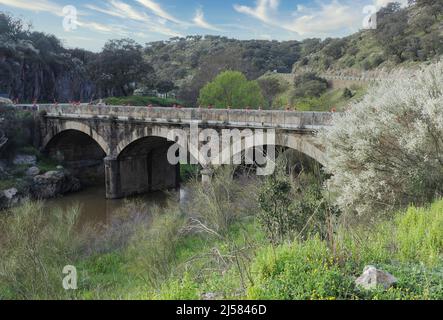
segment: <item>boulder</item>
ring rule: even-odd
[[[26,165],[35,166],[37,162],[37,157],[33,155],[18,155],[14,158],[13,163],[15,165]]]
[[[64,170],[64,167],[60,165],[59,164],[56,168],[56,170]]]
[[[6,190],[0,191],[0,209],[3,209],[10,208],[18,204],[21,200],[21,196],[19,195],[19,191],[15,188],[11,188]]]
[[[32,177],[36,176],[40,174],[40,169],[38,167],[34,166],[29,168],[28,168],[26,172],[26,175],[30,177]]]
[[[368,290],[373,290],[378,287],[382,287],[386,290],[393,286],[398,280],[392,275],[382,270],[377,269],[375,266],[369,266],[371,265],[365,267],[362,275],[358,278],[355,281],[356,286]]]
[[[222,298],[216,293],[208,292],[210,293],[204,293],[201,295],[201,299],[207,301],[215,300],[219,300]]]
[[[39,199],[46,199],[55,197],[71,192],[75,192],[81,190],[81,185],[79,180],[66,171],[49,171],[42,175],[38,175],[34,177],[31,186],[31,193],[34,198]]]

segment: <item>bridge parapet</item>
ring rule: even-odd
[[[183,108],[181,109],[158,107],[106,106],[88,105],[74,105],[65,104],[61,105],[39,105],[37,110],[46,112],[47,116],[53,117],[76,118],[108,118],[113,117],[121,121],[134,120],[147,122],[166,123],[180,123],[184,124],[193,122],[197,122],[202,124],[244,127],[255,127],[315,130],[330,124],[333,114],[328,112],[303,112],[271,110],[200,109],[192,108]]]

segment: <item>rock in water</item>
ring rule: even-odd
[[[40,169],[38,167],[34,166],[32,167],[31,167],[26,171],[26,175],[32,177],[33,177],[40,174]]]
[[[37,159],[36,156],[32,155],[18,155],[14,158],[13,163],[15,165],[34,165],[37,163]]]
[[[355,284],[359,287],[363,288],[367,290],[371,290],[375,289],[379,286],[383,287],[385,290],[389,288],[395,284],[397,280],[394,276],[384,271],[380,270],[373,266],[365,266],[363,273],[360,277],[356,279]]]
[[[33,182],[31,188],[31,192],[34,198],[41,199],[46,199],[56,197],[56,196],[66,194],[64,193],[79,191],[81,187],[80,181],[69,173],[65,171],[50,171],[42,175],[38,175],[33,178]]]

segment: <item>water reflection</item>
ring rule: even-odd
[[[62,197],[48,200],[44,203],[47,209],[60,208],[65,209],[79,204],[81,209],[80,222],[81,226],[87,224],[90,225],[109,224],[112,219],[125,204],[128,199],[114,200],[109,200],[105,199],[105,187],[91,187],[76,193],[68,194]],[[183,188],[181,190],[165,192],[156,192],[129,198],[132,200],[140,200],[149,204],[162,206],[167,204],[168,199],[175,198],[178,202],[185,198],[186,193]]]

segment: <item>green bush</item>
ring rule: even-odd
[[[418,208],[412,207],[403,215],[399,215],[396,220],[397,230],[395,238],[398,250],[398,258],[404,262],[418,262],[433,266],[442,262],[443,258],[443,200],[435,203],[429,208]]]
[[[198,284],[193,281],[189,273],[185,272],[180,279],[173,278],[162,285],[160,290],[151,296],[152,299],[161,300],[196,300],[200,299],[199,288]]]
[[[353,293],[353,279],[349,276],[345,275],[334,262],[332,253],[327,247],[325,243],[317,238],[301,243],[295,242],[291,244],[282,245],[276,248],[268,247],[262,250],[257,256],[252,266],[253,283],[248,289],[248,299],[254,299],[280,300],[333,299],[344,299],[351,298]]]
[[[329,86],[328,81],[318,76],[314,73],[306,73],[296,77],[294,81],[295,88],[294,93],[294,97],[318,97],[327,90]]]
[[[297,173],[297,177],[293,178],[289,175],[279,166],[277,172],[265,180],[260,189],[258,195],[258,201],[260,208],[258,215],[258,219],[269,239],[273,243],[281,243],[286,240],[303,239],[307,237],[311,234],[319,234],[324,238],[327,234],[327,220],[333,216],[338,215],[338,209],[330,204],[330,201],[324,196],[322,188],[322,177],[312,173],[308,174],[303,172]],[[308,161],[308,166],[311,165]]]
[[[365,265],[378,263],[387,264],[393,261],[427,266],[429,268],[434,268],[442,265],[443,261],[443,201],[438,201],[428,208],[419,208],[411,207],[405,212],[397,213],[393,219],[385,219],[365,225],[353,226],[342,225],[337,231],[336,240],[336,245],[342,261],[350,261],[355,264],[351,268],[355,270],[361,270]]]
[[[261,89],[257,81],[248,81],[245,75],[237,71],[226,71],[221,73],[211,82],[205,85],[200,91],[199,99],[198,100],[200,104],[205,106],[212,105],[218,108],[225,108],[230,107],[240,109],[248,107],[259,109],[257,108],[265,105],[265,100],[262,94]]]

